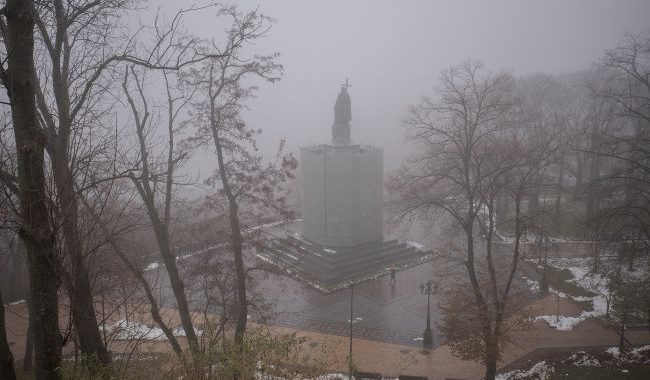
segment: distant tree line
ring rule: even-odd
[[[501,350],[509,340],[512,329],[525,324],[526,318],[520,314],[521,300],[513,290],[513,282],[523,254],[522,246],[532,237],[539,245],[546,244],[550,237],[594,241],[594,270],[598,270],[599,256],[610,246],[619,258],[626,256],[631,264],[640,257],[648,257],[650,222],[650,36],[645,32],[638,35],[627,35],[618,46],[609,50],[591,67],[576,73],[560,75],[540,74],[518,77],[506,72],[491,72],[479,62],[470,60],[443,71],[435,91],[409,110],[406,120],[409,138],[413,144],[413,153],[391,180],[390,187],[400,205],[402,217],[418,215],[430,220],[441,214],[451,221],[447,252],[450,257],[462,263],[466,270],[462,279],[447,288],[446,316],[441,326],[453,351],[463,358],[481,360],[486,366],[485,379],[494,379]],[[648,278],[633,281],[621,274],[620,263],[610,275],[612,291],[622,313],[621,340],[632,305],[650,314],[650,298],[633,296],[632,288],[647,287]],[[498,249],[497,242],[508,242],[509,250]]]

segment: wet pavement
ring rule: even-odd
[[[391,282],[389,274],[354,285],[353,311],[354,321],[352,331],[354,337],[384,342],[420,346],[423,332],[426,325],[427,297],[421,293],[420,285],[431,279],[437,282],[443,282],[454,275],[467,276],[462,262],[449,260],[442,253],[433,257],[431,261],[396,272],[395,281]],[[258,321],[264,319],[267,324],[348,337],[350,329],[350,289],[346,288],[329,293],[325,293],[287,275],[256,271],[256,307],[250,309],[251,319]],[[157,280],[159,293],[165,304],[174,307],[174,302],[163,265],[147,272],[149,277]],[[200,312],[205,306],[205,298],[199,286],[188,281],[186,287],[188,299],[192,308]],[[434,334],[434,346],[438,346],[445,341],[436,325],[441,317],[436,293],[431,298],[431,324]],[[536,296],[529,291],[529,287],[519,274],[515,282],[513,292],[523,294],[532,301]],[[182,267],[188,268],[211,256],[209,251],[183,261]],[[535,274],[522,260],[520,267],[527,278],[535,279]],[[248,265],[256,264],[255,258],[252,254],[248,259]],[[209,311],[219,313],[214,308]]]
[[[432,278],[433,270],[432,262],[427,262],[395,273],[397,278],[392,283],[389,274],[354,285],[353,314],[353,336],[363,338],[387,342],[419,345],[426,322],[426,295],[421,295],[419,285]],[[279,276],[271,276],[262,281],[260,288],[264,298],[273,311],[269,323],[307,330],[340,335],[349,335],[349,329],[351,292],[349,288],[329,293],[324,293],[289,277]],[[439,312],[435,296],[431,297],[431,311],[432,325],[438,320]],[[434,336],[434,343],[440,343],[440,336]]]

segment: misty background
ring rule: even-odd
[[[341,84],[349,77],[352,102],[352,137],[354,141],[377,145],[384,148],[385,170],[397,168],[408,152],[402,121],[409,107],[434,88],[442,70],[470,58],[481,60],[489,70],[505,69],[519,76],[541,72],[552,74],[568,73],[586,69],[608,49],[616,46],[626,33],[638,33],[650,26],[650,1],[644,0],[556,0],[535,2],[514,0],[484,1],[407,1],[343,0],[315,1],[243,0],[235,3],[243,13],[259,7],[260,11],[276,20],[267,35],[251,49],[259,55],[280,52],[279,62],[284,66],[284,77],[275,84],[261,83],[257,98],[248,102],[249,109],[244,116],[249,125],[263,130],[259,145],[262,155],[271,158],[281,137],[287,138],[287,148],[296,153],[301,146],[329,141],[335,100]],[[187,15],[185,23],[190,32],[203,36],[219,36],[227,26],[227,20],[219,20],[210,12],[198,12]],[[154,11],[157,4],[163,14],[173,15],[179,7],[191,5],[187,1],[162,0],[151,2],[142,13]],[[197,155],[188,167],[204,175],[213,172],[213,160]]]

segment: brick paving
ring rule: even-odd
[[[480,379],[483,373],[483,366],[475,362],[461,360],[452,355],[448,345],[438,345],[434,350],[423,350],[412,345],[397,344],[365,339],[356,336],[353,340],[353,356],[355,363],[361,371],[380,373],[385,376],[410,375],[426,376],[430,379]],[[619,338],[614,331],[607,329],[597,321],[589,319],[581,323],[573,331],[560,331],[550,328],[543,322],[536,322],[530,330],[517,333],[513,343],[507,346],[500,367],[510,363],[539,348],[598,346],[616,346]],[[332,334],[279,326],[270,326],[271,330],[278,333],[287,333],[296,331],[310,340],[332,348],[328,358],[333,371],[346,372],[346,359],[348,352],[348,337],[338,335],[341,331],[336,331]],[[24,352],[24,341],[27,323],[27,312],[25,304],[7,306],[5,313],[9,343],[16,360],[21,360]],[[555,313],[557,305],[556,296],[550,295],[530,304],[529,308],[539,315],[551,315]],[[650,344],[650,333],[645,329],[628,331],[626,335],[633,344]],[[580,311],[580,307],[569,299],[560,299],[560,313],[564,315],[574,315]],[[170,352],[169,345],[165,342],[146,342],[142,350],[146,352]],[[164,310],[166,318],[173,321],[178,319],[173,310]],[[127,342],[117,342],[110,347],[118,351],[126,348]],[[66,313],[67,308],[63,305],[60,310],[62,327],[65,327]],[[147,313],[135,313],[143,317]],[[356,330],[361,335],[361,330]]]

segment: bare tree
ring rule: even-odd
[[[608,220],[609,226],[624,230],[628,237],[636,236],[646,242],[650,240],[650,81],[650,37],[647,31],[639,36],[627,35],[619,46],[608,51],[600,63],[609,79],[603,86],[593,89],[596,96],[618,106],[610,113],[616,116],[617,122],[614,127],[602,130],[600,136],[607,148],[593,152],[601,157],[615,162],[612,170],[600,179],[602,186],[607,187],[609,198],[614,200],[598,214],[599,220]]]
[[[96,167],[98,153],[105,141],[111,141],[110,128],[107,117],[114,101],[110,91],[116,83],[121,61],[155,69],[176,70],[184,65],[214,57],[199,46],[202,41],[181,32],[179,27],[183,14],[200,8],[192,7],[179,11],[171,21],[163,26],[157,17],[153,28],[143,28],[129,35],[123,17],[134,3],[128,0],[88,0],[72,3],[56,0],[38,3],[36,23],[39,33],[42,58],[38,78],[37,97],[40,120],[48,140],[47,148],[51,163],[54,181],[56,214],[60,224],[60,241],[63,248],[65,265],[61,267],[63,278],[71,300],[73,321],[82,351],[88,357],[94,357],[105,365],[110,361],[99,332],[93,302],[91,273],[88,269],[88,252],[85,252],[79,212],[79,198],[86,189],[117,174],[104,172],[105,166]],[[139,43],[139,35],[145,29],[152,33],[146,43]]]
[[[81,198],[85,208],[99,227],[101,235],[116,256],[117,255],[129,272],[136,280],[142,289],[150,306],[150,311],[153,321],[160,327],[175,353],[178,355],[182,355],[182,349],[171,328],[165,323],[161,313],[158,301],[154,294],[153,288],[145,276],[144,268],[133,259],[133,255],[129,254],[120,242],[118,235],[115,231],[110,229],[107,220],[101,218],[96,206],[91,205],[85,198]]]
[[[132,171],[129,175],[145,206],[168,274],[173,293],[175,297],[182,324],[192,351],[197,352],[199,348],[198,339],[193,326],[191,315],[185,292],[185,286],[176,262],[176,254],[170,234],[172,198],[176,169],[188,155],[182,151],[176,150],[175,140],[176,118],[182,106],[188,102],[190,98],[176,98],[172,95],[166,71],[162,73],[166,83],[167,111],[167,128],[166,161],[161,169],[152,154],[153,150],[150,144],[151,115],[143,87],[143,78],[136,73],[135,67],[131,66],[126,69],[122,86],[134,119],[139,149],[137,168],[139,168],[139,173]],[[129,90],[128,85],[129,81],[134,82],[139,99],[139,106]]]
[[[243,81],[249,77],[258,78],[272,83],[279,79],[281,68],[274,60],[278,55],[244,57],[243,47],[264,36],[268,28],[268,18],[255,11],[242,15],[233,8],[227,8],[222,11],[235,19],[232,28],[228,31],[225,50],[230,53],[225,57],[205,62],[201,70],[187,77],[186,81],[200,87],[204,98],[195,104],[196,114],[199,127],[193,142],[200,144],[209,144],[213,146],[217,159],[217,172],[210,182],[218,184],[219,192],[216,203],[226,202],[230,230],[228,234],[234,261],[237,302],[235,340],[239,346],[243,342],[248,316],[248,306],[246,277],[248,272],[245,266],[244,251],[253,247],[246,239],[244,215],[247,209],[257,208],[257,218],[249,214],[247,220],[259,220],[266,210],[283,211],[286,200],[281,191],[282,183],[290,176],[297,163],[292,155],[283,155],[283,142],[274,160],[267,164],[256,153],[255,137],[262,131],[249,128],[241,118],[240,113],[246,99],[254,95],[256,87],[243,85]]]
[[[7,68],[3,66],[0,75],[10,101],[17,154],[20,221],[20,235],[25,244],[30,270],[30,287],[31,299],[30,316],[38,333],[34,336],[35,347],[36,379],[61,379],[61,338],[59,334],[58,313],[58,278],[54,240],[47,205],[47,195],[45,189],[44,153],[46,141],[38,124],[36,104],[36,73],[34,61],[34,25],[36,16],[31,1],[9,0],[3,10],[4,19],[0,25],[5,44]]]
[[[469,342],[475,354],[470,357],[484,361],[486,367],[485,379],[495,379],[497,363],[505,336],[505,319],[509,315],[510,295],[520,255],[520,238],[523,232],[520,205],[524,195],[529,193],[540,165],[547,156],[529,149],[529,143],[514,126],[521,127],[516,111],[513,77],[504,73],[494,74],[486,71],[479,62],[469,61],[443,72],[435,98],[424,98],[419,106],[412,107],[406,120],[410,133],[410,137],[419,149],[394,179],[393,185],[404,203],[403,214],[441,211],[449,215],[460,229],[462,238],[453,250],[466,268],[478,325],[478,334],[464,336],[450,342],[460,348]],[[494,252],[496,199],[500,193],[510,194],[515,203],[515,243],[511,254]],[[479,230],[484,237],[476,239]]]

